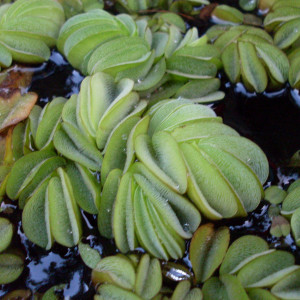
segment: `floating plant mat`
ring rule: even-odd
[[[284,89],[277,93],[267,93],[258,96],[246,92],[241,84],[235,85],[228,83],[226,77],[221,75],[221,90],[225,92],[225,100],[212,106],[216,113],[223,118],[225,124],[229,125],[242,135],[257,143],[267,155],[270,165],[270,175],[265,185],[278,185],[286,187],[300,176],[299,169],[290,169],[282,167],[295,152],[300,149],[300,114],[299,99],[290,97],[290,89]],[[1,205],[2,210],[0,216],[9,219],[14,225],[16,231],[12,242],[15,248],[20,248],[25,255],[24,271],[18,279],[10,284],[2,285],[0,291],[0,298],[5,296],[8,292],[20,289],[28,289],[43,293],[55,285],[66,284],[64,288],[64,296],[69,296],[73,299],[92,299],[96,291],[92,285],[91,270],[83,262],[80,255],[83,251],[79,247],[67,248],[55,244],[50,251],[46,251],[30,242],[23,232],[21,224],[21,212],[15,203],[6,198]],[[43,106],[49,101],[58,96],[68,97],[74,93],[78,93],[80,84],[83,78],[80,73],[72,68],[58,52],[54,50],[49,61],[38,67],[29,69],[34,72],[30,91],[39,94],[39,105]],[[268,215],[268,208],[270,204],[266,201],[262,201],[259,207],[254,211],[249,213],[247,217],[214,222],[216,228],[223,226],[228,226],[230,230],[231,242],[242,236],[249,234],[257,235],[267,241],[270,247],[289,251],[296,257],[296,264],[300,264],[300,250],[296,246],[291,235],[286,237],[276,238],[270,234],[271,221]],[[100,252],[102,258],[114,255],[118,252],[113,240],[103,238],[99,235],[96,217],[81,211],[83,227],[83,242]],[[174,266],[164,263],[162,267],[168,286],[175,287],[177,281],[182,279]],[[184,258],[175,262],[184,266],[187,278],[192,268],[186,251]],[[190,241],[186,241],[186,249],[190,248]],[[201,223],[202,225],[208,222],[205,218]]]

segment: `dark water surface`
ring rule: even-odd
[[[292,182],[298,178],[300,174],[299,170],[285,167],[289,159],[300,147],[300,98],[297,91],[291,91],[288,86],[276,93],[266,93],[259,95],[247,93],[241,84],[233,85],[229,83],[222,77],[222,89],[226,94],[225,100],[213,105],[217,114],[223,117],[224,123],[234,128],[242,135],[250,139],[259,145],[267,155],[270,165],[270,175],[266,185],[277,184],[285,188]],[[54,285],[65,283],[67,286],[64,292],[64,296],[74,299],[91,299],[95,292],[90,280],[91,270],[84,265],[78,253],[77,247],[69,249],[55,244],[51,251],[46,251],[28,241],[21,228],[21,213],[18,209],[16,203],[6,199],[1,206],[3,211],[0,215],[9,218],[15,225],[17,234],[13,242],[15,246],[22,249],[26,257],[24,271],[18,280],[10,284],[0,286],[0,300],[7,292],[17,289],[29,289],[33,291],[42,293]],[[36,69],[30,90],[39,93],[39,105],[43,105],[57,96],[67,97],[79,91],[79,87],[83,78],[79,72],[73,69],[59,53],[54,50],[49,61]],[[255,234],[267,240],[271,247],[283,249],[293,252],[299,265],[300,263],[300,250],[296,247],[291,234],[285,238],[276,238],[270,235],[269,231],[271,222],[267,214],[268,203],[263,201],[259,207],[246,218],[221,221],[216,225],[226,225],[230,227],[232,240],[246,234]],[[84,221],[84,240],[104,256],[111,255],[117,252],[113,242],[100,237],[97,228],[96,217],[82,213]],[[180,262],[190,267],[187,255]]]

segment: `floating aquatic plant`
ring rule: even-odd
[[[138,91],[144,97],[157,100],[174,96],[200,102],[209,102],[222,99],[224,94],[218,91],[220,84],[219,79],[215,78],[218,68],[222,65],[219,59],[220,53],[213,45],[207,45],[207,38],[199,38],[196,27],[191,29],[183,36],[185,29],[184,21],[177,14],[165,13],[156,14],[151,18],[146,17],[140,18],[135,22],[131,16],[122,14],[115,17],[104,11],[95,10],[84,14],[76,16],[68,20],[64,25],[61,30],[57,45],[59,50],[63,53],[74,67],[78,68],[85,74],[94,74],[98,72],[104,72],[114,77],[117,82],[127,77],[135,82],[133,90]],[[160,87],[161,92],[151,97],[154,91]]]
[[[6,193],[12,199],[19,199],[19,205],[23,208],[23,228],[28,238],[40,246],[49,249],[55,240],[66,247],[79,243],[81,235],[81,225],[79,207],[90,213],[96,213],[100,210],[98,221],[100,232],[107,237],[114,237],[118,248],[124,253],[141,245],[154,256],[165,259],[182,257],[184,252],[184,239],[189,239],[202,221],[198,209],[208,218],[217,219],[244,216],[257,207],[263,194],[262,185],[268,176],[268,165],[264,154],[255,144],[239,136],[237,132],[222,123],[212,110],[206,106],[194,104],[186,100],[165,100],[156,104],[142,117],[147,105],[146,100],[139,100],[138,94],[132,91],[134,84],[133,80],[123,79],[117,85],[111,76],[104,73],[98,73],[83,80],[79,95],[73,95],[68,102],[63,98],[56,98],[42,109],[35,107],[25,124],[18,125],[14,130],[16,136],[26,137],[19,140],[18,151],[20,158],[13,166],[6,181]],[[102,197],[100,201],[100,185],[91,171],[101,171]],[[194,204],[184,196],[186,192]],[[58,156],[56,151],[64,156]],[[134,163],[137,158],[140,162]]]
[[[18,0],[12,4],[1,6],[0,19],[0,67],[9,67],[13,60],[18,62],[27,63],[40,63],[50,58],[50,51],[49,47],[55,46],[59,30],[64,21],[64,12],[62,7],[58,2],[51,0]]]
[[[16,280],[21,274],[23,270],[24,266],[24,259],[21,253],[12,249],[6,249],[10,246],[12,239],[14,230],[13,226],[8,219],[0,217],[0,284],[5,284],[10,283]]]
[[[285,236],[289,234],[291,228],[297,245],[300,246],[300,184],[300,180],[296,180],[295,182],[291,184],[287,191],[287,192],[283,190],[277,186],[273,186],[269,187],[266,191],[266,198],[272,205],[269,209],[269,215],[271,215],[272,221],[271,233],[276,236]]]
[[[93,282],[98,288],[95,299],[107,299],[124,297],[122,299],[170,299],[174,300],[189,299],[217,299],[258,299],[298,299],[299,286],[299,266],[295,265],[295,261],[293,255],[285,251],[270,249],[267,243],[262,238],[252,235],[248,235],[238,238],[228,248],[230,236],[228,227],[214,228],[213,224],[209,223],[199,227],[193,237],[190,247],[190,258],[195,276],[179,282],[174,291],[164,288],[163,279],[164,274],[157,259],[150,259],[148,254],[140,256],[132,254],[126,256],[118,254],[101,259],[93,270],[92,277]],[[197,287],[193,287],[199,281],[203,282],[202,290]],[[219,274],[217,278],[217,269]]]
[[[118,255],[107,257],[102,259],[93,270],[92,275],[92,280],[95,285],[100,285],[97,291],[99,295],[95,295],[95,299],[109,299],[113,298],[118,299],[151,299],[159,293],[162,286],[162,280],[161,267],[159,262],[156,258],[151,258],[147,253],[141,257],[133,255],[127,257],[123,255]]]
[[[300,37],[300,0],[285,1],[287,0],[276,0],[272,6],[271,11],[267,15],[264,20],[264,28],[268,31],[274,33],[274,43],[281,49],[286,49],[291,46],[295,46],[299,45]]]
[[[208,30],[207,35],[210,41],[219,48],[222,54],[221,57],[225,73],[233,84],[242,81],[245,85],[247,89],[261,93],[268,88],[273,89],[279,88],[288,80],[289,66],[289,62],[287,56],[277,47],[273,43],[272,37],[265,32],[264,30],[247,26],[224,26],[216,25]]]

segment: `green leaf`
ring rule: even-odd
[[[66,98],[56,98],[52,100],[49,104],[47,104],[41,113],[38,126],[36,132],[35,143],[38,149],[41,149],[46,147],[52,142],[53,138],[55,132],[57,127],[61,120],[61,114],[63,107],[66,102]]]
[[[20,33],[10,32],[1,30],[0,33],[1,44],[9,50],[12,56],[12,59],[23,63],[40,63],[45,61],[49,59],[50,55],[50,51],[47,45],[42,41],[34,39],[28,38]]]
[[[79,163],[88,168],[92,170],[99,171],[101,167],[102,161],[102,156],[100,152],[95,145],[76,128],[72,124],[64,122],[60,128],[56,132],[53,139],[54,145],[57,151],[67,158],[74,161]]]
[[[201,101],[204,97],[209,95],[212,93],[217,92],[220,87],[220,83],[219,79],[215,78],[211,78],[213,79],[192,80],[179,89],[175,95],[175,97],[192,100],[194,102],[201,102]]]
[[[191,289],[191,284],[188,280],[184,280],[184,281],[179,282],[175,289],[173,294],[172,295],[171,300],[194,300],[192,299],[202,300],[203,296],[201,291],[199,288],[195,288]]]
[[[197,141],[208,137],[224,135],[230,135],[237,136],[239,135],[235,130],[228,126],[222,123],[220,119],[212,118],[210,121],[206,120],[198,120],[197,122],[180,126],[172,131],[171,134],[175,139],[179,143],[184,142],[188,142]]]
[[[272,287],[271,292],[276,296],[282,299],[295,299],[299,298],[300,288],[300,269],[297,269],[297,270],[293,272],[287,276],[282,279]]]
[[[297,50],[293,52],[289,55],[290,64],[289,75],[289,81],[290,85],[294,88],[299,88],[300,82],[300,52],[297,48]],[[299,165],[299,159],[296,152],[292,158],[291,159],[290,165]]]
[[[294,238],[297,245],[299,248],[300,242],[300,208],[298,208],[293,214],[291,220],[291,226]]]
[[[257,50],[259,55],[266,65],[270,73],[276,81],[281,82],[279,83],[284,83],[287,81],[289,70],[289,62],[287,56],[280,50],[276,47],[272,45],[270,45],[266,43],[262,43],[255,46]]]
[[[224,68],[224,70],[229,79],[232,83],[235,83],[239,81],[241,73],[241,67],[239,54],[238,49],[238,44],[236,43],[232,43],[226,47],[221,56]]]
[[[180,77],[192,79],[199,79],[210,78],[215,77],[217,72],[217,68],[215,64],[211,62],[203,60],[199,60],[195,58],[191,57],[180,56],[171,56],[167,61],[167,72],[171,74],[176,75]]]
[[[220,276],[220,278],[214,277],[210,278],[209,280],[205,282],[202,289],[203,293],[204,299],[210,300],[221,299],[234,299],[247,300],[249,299],[244,289],[241,284],[235,276],[226,274]]]
[[[187,100],[171,100],[161,104],[163,105],[155,113],[151,118],[148,131],[150,136],[154,134],[154,132],[163,131],[161,130],[171,131],[180,126],[194,122],[200,120],[204,121],[207,120],[211,120],[216,117],[216,113],[207,106],[203,105],[198,105],[194,104]]]
[[[249,166],[257,176],[262,184],[266,183],[269,173],[269,166],[267,158],[263,151],[254,143],[246,138],[232,135],[228,136],[220,136],[212,137],[205,139],[199,141],[199,144],[207,143],[230,153],[237,158]]]
[[[74,196],[77,203],[83,210],[91,214],[97,214],[101,196],[100,195],[99,183],[94,175],[91,171],[77,163],[68,163],[66,168],[66,172],[70,180],[72,187]]]
[[[65,284],[61,284],[52,287],[46,291],[42,298],[42,300],[59,300],[60,298],[59,294],[57,293],[61,293],[65,288],[66,286]]]
[[[255,210],[259,204],[262,198],[263,194],[263,190],[260,181],[249,166],[235,157],[235,156],[221,149],[200,142],[198,145],[199,149],[205,152],[208,157],[213,161],[215,165],[224,177],[225,180],[230,183],[239,199],[237,203],[238,203],[238,210],[237,215],[244,216],[248,212]]]
[[[0,252],[2,252],[10,245],[13,235],[13,226],[8,219],[7,219],[0,217]]]
[[[110,284],[104,284],[99,287],[98,292],[100,295],[100,296],[99,300],[119,299],[126,300],[142,300],[142,298],[127,290],[125,290],[117,286]]]
[[[132,164],[133,164],[136,157],[135,153],[134,144],[137,137],[138,136],[146,133],[148,129],[150,118],[149,116],[145,116],[133,127],[128,137],[126,146],[127,148],[126,156],[126,160],[124,168],[123,173],[127,172],[127,171]]]
[[[17,199],[22,191],[31,181],[36,175],[43,164],[50,158],[55,156],[55,152],[44,150],[42,151],[34,152],[27,155],[19,159],[14,165],[8,178],[6,189],[7,194],[10,199]]]
[[[250,85],[256,92],[261,93],[267,88],[268,78],[265,70],[262,64],[258,58],[255,49],[253,45],[247,42],[238,42],[238,48],[240,56],[242,69],[242,73],[243,77]]]
[[[137,65],[145,61],[151,54],[149,51],[149,47],[145,40],[144,40],[139,37],[122,37],[115,40],[108,41],[104,44],[97,47],[91,56],[88,63],[88,73],[91,74],[102,71],[114,76],[121,71],[122,71]]]
[[[152,141],[148,135],[142,135],[138,136],[135,141],[135,148],[138,159],[156,175],[163,182],[176,191],[182,194],[187,190],[187,173],[183,158],[178,145],[173,137],[166,132],[156,132],[152,137]]]
[[[133,115],[126,118],[118,124],[116,128],[112,132],[107,142],[107,145],[105,149],[105,154],[102,165],[101,172],[101,181],[104,183],[110,171],[114,169],[123,169],[126,163],[127,151],[126,147],[127,143],[128,137],[132,129],[137,123],[141,119]]]
[[[14,127],[12,135],[12,148],[13,156],[16,161],[22,157],[23,155],[24,157],[24,145],[25,133],[26,125],[22,122],[20,122]]]
[[[222,227],[215,229],[213,223],[209,223],[204,225],[200,226],[193,236],[190,246],[190,259],[197,283],[204,282],[212,276],[214,272],[220,265],[226,253],[229,244],[230,236],[229,229],[226,227]]]
[[[48,190],[48,194],[50,222],[51,232],[55,240],[59,243],[67,247],[72,247],[78,243],[81,237],[82,232],[80,212],[75,199],[70,180],[67,174],[63,169],[59,168],[57,171],[59,176],[52,177],[49,183]]]
[[[39,246],[48,250],[52,247],[53,241],[53,236],[50,227],[49,204],[48,190],[49,178],[41,184],[32,196],[27,202],[24,208],[22,215],[22,225],[24,232],[28,239]]]
[[[57,168],[65,166],[66,162],[64,158],[57,156],[55,156],[48,159],[44,162],[42,164],[34,176],[31,180],[21,192],[19,196],[19,208],[23,208],[25,204],[29,197],[31,197],[43,182],[48,179]]]
[[[300,179],[298,179],[292,183],[288,188],[287,192],[289,193],[296,189],[296,188],[300,187]]]
[[[96,139],[97,145],[99,149],[103,149],[106,143],[109,136],[117,124],[123,119],[131,112],[133,111],[139,100],[138,94],[132,91],[134,84],[133,80],[127,79],[122,79],[118,84],[116,94],[114,100],[105,112],[100,121],[97,130],[96,135]]]
[[[162,286],[162,277],[160,264],[157,258],[151,259],[149,255],[145,253],[142,257],[137,268],[136,276],[135,289],[136,294],[146,299],[151,299],[157,294],[158,294]]]
[[[42,109],[40,106],[36,105],[35,104],[31,111],[29,116],[28,117],[30,125],[30,130],[35,144],[36,137],[36,134],[39,123],[39,118],[41,114],[42,110]]]
[[[267,254],[256,258],[243,267],[238,273],[237,277],[244,287],[248,288],[257,287],[266,287],[270,286],[274,284],[295,270],[300,267],[294,265],[295,260],[293,255],[285,251],[277,250]]]
[[[289,47],[299,39],[300,35],[299,28],[300,30],[300,23],[299,16],[294,20],[289,21],[281,26],[275,34],[274,39],[274,43],[281,49],[285,49]]]
[[[284,215],[290,215],[296,211],[300,206],[299,200],[300,192],[300,187],[296,187],[295,189],[292,189],[292,191],[290,191],[284,200],[282,204],[282,208],[281,213]]]
[[[142,164],[141,163],[137,163],[132,166],[132,171],[137,173],[134,177],[137,182],[142,188],[145,194],[164,218],[168,219],[168,223],[173,230],[182,237],[186,239],[190,238],[199,225],[201,220],[201,216],[193,204],[187,199],[179,195],[165,185]]]
[[[66,41],[74,32],[76,35],[76,31],[81,29],[89,25],[101,23],[102,23],[104,19],[106,23],[109,22],[113,25],[113,16],[104,10],[95,10],[84,14],[80,14],[73,17],[66,21],[61,28],[59,36],[57,42],[57,46],[58,50],[62,53],[64,53],[64,46],[66,42]]]
[[[102,196],[99,208],[98,219],[98,229],[101,235],[107,238],[113,238],[112,227],[112,215],[113,207],[116,197],[122,173],[122,170],[116,169],[111,171],[108,175],[102,190]]]
[[[0,44],[0,67],[9,67],[11,65],[12,61],[12,56],[10,52],[4,45]]]
[[[231,185],[229,185],[220,170],[212,163],[207,155],[195,145],[190,145],[185,143],[180,146],[184,156],[188,170],[188,184],[187,193],[198,208],[207,218],[215,220],[223,217],[228,218],[235,216],[238,211],[238,198]]]
[[[283,190],[283,189],[278,186],[269,186],[265,191],[265,195],[264,199],[268,201],[272,204],[278,204],[282,203],[285,198],[287,194],[287,192]]]
[[[101,259],[101,257],[98,251],[92,248],[87,244],[80,242],[78,245],[79,252],[81,257],[83,261],[89,268],[94,269],[100,261]]]
[[[268,244],[262,238],[255,236],[249,235],[241,237],[232,243],[229,248],[225,256],[220,269],[220,274],[235,274],[239,270],[245,265],[257,257],[264,255],[275,250],[269,250]]]
[[[277,300],[277,298],[271,294],[268,290],[256,288],[255,289],[251,289],[248,291],[248,295],[250,299],[251,300]]]
[[[264,26],[266,30],[271,31],[275,29],[280,24],[285,23],[298,18],[300,14],[300,8],[286,7],[284,7],[269,13],[264,20]]]
[[[23,271],[24,265],[23,259],[19,256],[13,254],[3,253],[5,254],[0,254],[0,284],[6,284],[10,283],[14,281],[20,276]]]
[[[73,33],[69,35],[64,44],[64,52],[71,64],[76,68],[82,68],[83,61],[88,54],[99,46],[113,39],[119,38],[123,35],[117,23],[114,21],[100,20],[99,21],[91,22],[73,32]]]
[[[166,59],[169,59],[173,53],[179,45],[182,39],[182,34],[178,28],[176,26],[172,25],[171,25],[169,29],[169,31],[168,40],[164,49],[164,54]]]
[[[151,88],[157,84],[158,84],[165,74],[166,70],[166,64],[165,59],[162,58],[150,69],[147,75],[137,81],[134,86],[134,90],[139,91],[143,91]]]
[[[92,279],[93,283],[97,284],[104,283],[111,283],[125,289],[132,290],[135,284],[136,278],[135,270],[130,260],[126,257],[122,255],[116,255],[114,256],[106,257],[100,260],[100,261],[97,265],[93,270],[92,275]]]
[[[217,18],[217,20],[219,20],[225,23],[232,24],[239,24],[243,23],[244,16],[243,15],[239,10],[233,7],[226,5],[218,5],[213,11],[212,13],[212,17]]]
[[[250,11],[254,10],[257,6],[257,2],[259,1],[255,0],[239,0],[239,5],[242,9],[246,11]]]

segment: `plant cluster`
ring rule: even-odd
[[[188,279],[178,283],[174,291],[164,287],[161,267],[159,262],[156,258],[151,259],[147,253],[141,256],[132,254],[126,256],[118,254],[101,259],[93,269],[92,276],[93,283],[98,286],[97,293],[94,299],[162,299],[166,300],[195,299],[271,299],[298,299],[300,267],[296,265],[293,255],[285,251],[270,249],[268,245],[263,239],[256,236],[246,235],[236,240],[229,246],[230,235],[227,227],[214,228],[212,222],[199,227],[193,236],[190,246],[189,253],[194,275]],[[196,284],[201,284],[202,288],[196,287],[191,287]],[[213,276],[217,269],[219,276]],[[122,269],[118,268],[118,264],[124,266]]]
[[[258,206],[263,196],[262,184],[266,181],[268,174],[268,161],[257,145],[242,137],[234,130],[224,124],[209,107],[182,100],[168,100],[160,101],[145,112],[148,104],[133,91],[134,81],[125,78],[117,85],[111,76],[104,73],[97,73],[84,79],[80,92],[67,101],[63,98],[56,98],[42,109],[35,106],[25,124],[19,123],[12,132],[13,140],[20,143],[12,149],[18,149],[21,157],[16,161],[3,184],[10,199],[19,199],[19,206],[23,209],[23,228],[28,238],[41,247],[50,249],[54,240],[63,245],[70,247],[78,243],[82,233],[79,206],[89,213],[98,214],[99,231],[107,238],[114,238],[119,249],[125,253],[141,245],[154,256],[165,259],[182,257],[184,253],[184,239],[189,239],[200,224],[200,212],[207,218],[215,220],[246,215]],[[97,180],[93,171],[101,171],[101,184]]]
[[[265,195],[265,199],[269,201],[272,204],[269,208],[269,214],[272,219],[271,233],[275,236],[279,237],[283,235],[285,236],[289,234],[291,227],[297,246],[300,246],[300,234],[299,230],[300,228],[299,224],[300,220],[300,180],[295,180],[289,187],[287,191],[282,190],[279,186],[271,186],[266,190]],[[287,218],[290,222],[290,226],[287,220]]]
[[[111,14],[99,8],[104,4],[98,1],[17,0],[14,4],[0,6],[0,56],[2,67],[8,67],[13,60],[25,63],[39,63],[49,58],[50,50],[55,44],[73,66],[86,75],[79,92],[67,99],[60,97],[54,99],[42,108],[34,104],[38,97],[33,93],[13,94],[10,110],[0,117],[0,132],[10,126],[1,154],[0,177],[0,197],[6,196],[17,201],[22,213],[22,228],[30,241],[47,250],[56,242],[66,247],[77,246],[83,261],[92,269],[92,280],[98,287],[95,299],[209,299],[299,299],[299,269],[292,254],[285,251],[270,249],[267,243],[259,237],[245,236],[230,244],[230,233],[227,227],[215,228],[211,222],[201,225],[202,219],[214,221],[245,216],[256,209],[264,197],[263,186],[269,174],[269,166],[266,156],[258,146],[225,124],[210,107],[198,103],[220,100],[225,95],[218,91],[220,84],[217,74],[222,68],[232,83],[243,82],[248,90],[258,92],[281,88],[288,79],[293,87],[298,88],[300,83],[299,68],[300,63],[299,32],[290,28],[298,28],[298,0],[294,2],[278,0],[270,6],[270,12],[264,20],[265,29],[276,34],[274,40],[264,29],[240,24],[245,21],[244,14],[220,5],[214,12],[216,17],[235,18],[234,25],[215,25],[201,38],[196,28],[187,29],[182,17],[172,12],[161,12],[150,15]],[[298,247],[300,238],[299,180],[285,192],[273,186],[266,191],[266,199],[274,204],[268,211],[273,223],[272,232],[276,236],[289,234],[281,222],[278,214],[291,218],[291,227]],[[14,281],[23,271],[23,257],[8,248],[12,238],[13,228],[7,219],[0,218],[0,252],[5,251],[0,256],[0,284]],[[96,216],[100,235],[113,240],[121,254],[102,258],[96,250],[81,242],[83,233],[80,209]],[[160,260],[179,259],[183,258],[187,239],[191,239],[189,255],[194,275],[179,283],[173,292],[164,286]],[[194,12],[204,1],[128,1],[118,1],[119,6],[131,13],[156,8]],[[20,110],[20,98],[28,103],[31,111],[27,119],[15,117],[16,106]],[[43,296],[55,297],[55,291],[64,288],[56,285]],[[149,254],[139,255],[129,253],[141,247]]]
[[[20,0],[12,4],[7,4],[0,6],[0,68],[9,67],[13,60],[24,63],[40,63],[49,59],[50,55],[50,48],[55,46],[60,28],[65,20],[63,8],[56,1],[50,0],[34,0],[30,1],[24,0]]]

